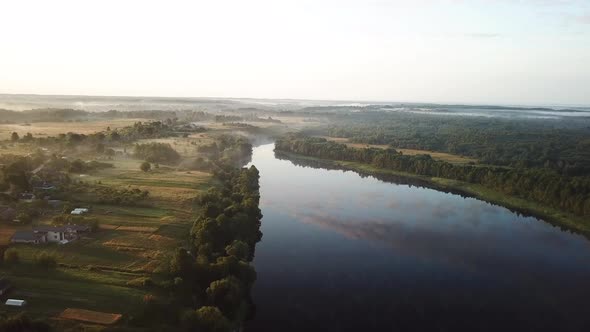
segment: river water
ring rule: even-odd
[[[590,331],[590,241],[584,237],[564,230],[532,217],[520,216],[504,208],[471,198],[410,185],[391,183],[349,172],[302,166],[275,156],[273,143],[254,148],[252,162],[260,171],[263,240],[257,244],[254,262],[258,277],[252,293],[256,309],[256,317],[245,326],[247,331],[508,331]]]

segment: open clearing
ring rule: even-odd
[[[447,153],[431,151],[427,150],[405,149],[401,148],[395,148],[395,150],[400,152],[405,155],[416,155],[425,154],[430,155],[433,159],[453,163],[460,164],[475,163],[478,161],[476,159]],[[367,144],[357,143],[350,143],[348,138],[343,138],[331,137],[325,136],[320,136],[326,139],[332,141],[345,144],[350,147],[357,148],[374,148],[385,149],[389,147],[388,145]]]

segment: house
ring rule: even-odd
[[[31,201],[35,199],[36,198],[34,194],[32,193],[23,193],[20,195],[20,199],[24,201]]]
[[[45,235],[47,242],[54,242],[59,243],[65,240],[69,241],[76,240],[80,235],[85,233],[89,233],[91,230],[90,226],[82,225],[65,225],[63,226],[41,226],[33,228],[33,232],[37,234],[41,234]]]
[[[45,243],[47,240],[46,235],[41,233],[36,233],[32,231],[20,230],[15,232],[15,233],[11,238],[11,242],[14,243],[27,243],[34,244]]]
[[[26,301],[25,300],[13,299],[8,299],[5,303],[5,305],[9,306],[22,307],[26,305]]]
[[[0,296],[2,296],[6,294],[12,287],[11,285],[6,278],[0,278]]]
[[[12,236],[11,241],[13,243],[23,243],[38,244],[47,242],[64,244],[74,240],[78,239],[81,234],[88,233],[91,231],[90,226],[82,225],[65,225],[63,226],[41,226],[35,227],[30,231],[18,231]]]

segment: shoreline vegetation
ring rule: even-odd
[[[377,167],[365,162],[339,160],[308,155],[292,151],[279,140],[275,151],[280,159],[285,159],[304,166],[317,167],[329,167],[346,171],[352,171],[364,176],[372,176],[378,179],[391,182],[402,182],[479,199],[486,202],[504,207],[515,212],[540,219],[564,229],[578,233],[590,239],[590,224],[585,216],[580,216],[530,200],[502,193],[479,184],[452,179],[418,174],[402,171]]]

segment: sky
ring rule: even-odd
[[[517,105],[590,105],[590,0],[296,0],[134,1],[0,0],[0,93],[108,95],[191,97],[229,97],[496,104]]]

